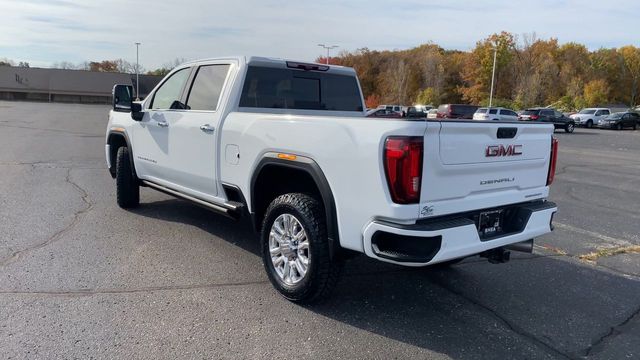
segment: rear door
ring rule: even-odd
[[[217,170],[219,126],[221,119],[224,89],[232,63],[226,62],[218,62],[195,67],[186,91],[184,116],[174,119],[170,122],[169,141],[170,160],[173,176],[171,181],[177,185],[179,190],[204,199],[209,200],[218,195],[218,174]]]
[[[549,166],[552,128],[552,124],[528,123],[521,122],[512,124],[448,121],[446,122],[428,122],[424,143],[423,174],[421,188],[421,216],[435,216],[508,204],[522,202],[544,197],[549,193],[546,184]]]

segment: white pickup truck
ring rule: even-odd
[[[233,218],[248,217],[260,236],[262,257],[268,277],[276,289],[290,301],[309,302],[325,297],[336,283],[344,258],[359,252],[375,259],[405,266],[449,265],[471,255],[481,255],[493,262],[506,262],[510,250],[531,251],[533,238],[550,232],[556,205],[546,200],[555,171],[557,147],[552,124],[418,119],[382,119],[365,117],[364,101],[354,69],[257,57],[228,57],[186,63],[174,69],[142,102],[131,102],[131,86],[115,85],[113,110],[109,114],[105,147],[108,169],[117,182],[117,203],[124,209],[139,205],[139,186],[145,186],[185,199]]]

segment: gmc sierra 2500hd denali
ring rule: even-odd
[[[409,266],[449,264],[478,253],[493,262],[508,261],[509,250],[531,251],[533,238],[551,231],[556,205],[546,199],[554,176],[557,151],[552,124],[413,119],[381,119],[365,117],[364,104],[357,76],[351,68],[256,57],[228,57],[186,63],[174,69],[142,102],[131,102],[131,86],[116,85],[106,136],[106,159],[110,173],[116,180],[118,206],[129,209],[139,204],[139,186],[146,186],[196,203],[233,218],[248,216],[260,235],[262,257],[268,277],[276,289],[290,301],[309,302],[325,297],[336,283],[344,257],[352,253],[363,253],[378,260]]]

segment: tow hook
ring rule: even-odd
[[[510,259],[510,251],[508,251],[503,248],[496,248],[483,252],[479,256],[487,258],[490,263],[495,264],[507,263]]]

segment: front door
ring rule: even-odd
[[[184,116],[184,107],[181,102],[183,91],[189,77],[191,69],[186,68],[177,71],[167,78],[155,92],[150,100],[145,103],[145,112],[142,120],[135,123],[132,129],[132,145],[137,175],[141,178],[164,184],[169,181],[172,175],[169,135],[170,125]]]

